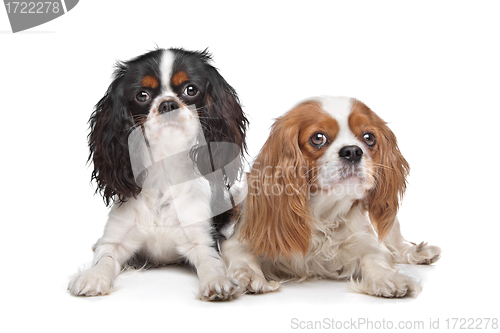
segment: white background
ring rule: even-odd
[[[49,23],[18,34],[12,34],[5,11],[0,9],[1,186],[2,318],[0,325],[18,331],[46,329],[52,331],[168,331],[193,330],[213,332],[292,332],[292,319],[309,320],[367,318],[373,321],[423,321],[428,329],[430,319],[440,319],[440,327],[445,329],[445,318],[500,317],[498,310],[499,240],[498,196],[500,57],[500,33],[499,7],[496,2],[390,1],[285,1],[219,2],[209,1],[82,1],[69,13]],[[284,284],[281,291],[269,295],[245,296],[229,303],[205,303],[196,299],[197,277],[188,269],[176,267],[124,274],[116,280],[120,288],[107,297],[77,298],[69,295],[65,289],[71,276],[92,258],[91,245],[101,236],[108,212],[90,181],[91,167],[86,165],[88,118],[109,84],[115,60],[126,60],[156,47],[210,48],[216,65],[230,84],[235,87],[251,123],[248,138],[249,160],[255,157],[266,138],[272,121],[305,97],[322,94],[353,96],[363,101],[390,124],[411,167],[408,191],[399,214],[404,236],[414,242],[426,241],[443,248],[443,257],[436,265],[401,268],[422,281],[424,291],[417,298],[381,299],[349,292],[345,282],[327,281]]]

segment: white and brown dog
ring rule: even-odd
[[[404,193],[409,166],[398,148],[396,138],[385,122],[364,104],[352,98],[338,97],[321,97],[306,100],[275,121],[269,137],[255,161],[247,182],[248,188],[244,214],[238,223],[235,234],[223,244],[222,252],[231,273],[248,292],[261,293],[276,290],[283,279],[302,280],[315,277],[349,279],[353,289],[366,294],[387,297],[402,297],[420,290],[420,285],[414,280],[398,272],[396,264],[429,264],[439,260],[441,250],[437,247],[407,242],[401,234],[397,214],[400,199]]]

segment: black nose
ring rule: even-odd
[[[158,109],[158,112],[161,114],[169,112],[179,108],[179,106],[177,102],[173,100],[166,100],[161,103]]]
[[[363,152],[361,148],[357,146],[353,145],[349,146],[346,146],[340,149],[339,154],[340,158],[344,158],[354,164],[355,163],[359,162],[363,154]]]

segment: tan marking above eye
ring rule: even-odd
[[[158,87],[159,83],[157,79],[153,77],[148,75],[149,76],[145,76],[142,80],[141,83],[143,87],[148,87],[154,89]]]
[[[381,142],[376,139],[380,136],[379,129],[385,125],[384,121],[379,117],[363,103],[359,101],[355,100],[352,111],[350,115],[348,120],[350,129],[361,141],[366,143],[371,147]],[[364,135],[368,133],[374,136],[374,145],[370,145],[369,142],[366,142]]]
[[[370,123],[368,117],[357,110],[354,110],[351,114],[349,118],[349,126],[352,132],[359,137],[361,137],[364,131],[368,126]]]
[[[189,80],[189,76],[183,71],[178,71],[172,78],[172,83],[176,86],[180,85],[188,80]]]

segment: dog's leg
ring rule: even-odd
[[[214,242],[211,236],[212,231],[210,221],[203,222],[180,227],[179,232],[176,237],[177,250],[179,254],[186,258],[189,263],[195,267],[199,278],[200,292],[199,296],[202,300],[211,301],[221,301],[230,299],[238,290],[237,281],[227,276],[227,271],[224,263],[214,247]]]
[[[377,250],[374,248],[371,254],[365,255],[360,261],[360,272],[361,277],[350,281],[350,286],[353,290],[375,296],[391,298],[402,297],[413,294],[417,294],[421,291],[421,287],[419,283],[413,279],[403,274],[399,273],[392,260],[381,252],[377,253]]]
[[[386,247],[379,243],[375,234],[367,233],[365,237],[359,237],[354,238],[347,248],[356,249],[357,253],[347,254],[351,259],[360,255],[358,273],[350,279],[350,287],[355,291],[375,296],[392,298],[395,297],[403,297],[414,293],[417,294],[422,290],[420,284],[413,279],[403,274],[399,273],[393,257]],[[343,256],[347,255],[342,253]]]
[[[412,294],[418,294],[421,289],[420,284],[413,279],[403,274],[399,273],[394,257],[385,245],[379,242],[377,235],[370,226],[370,222],[367,215],[360,210],[353,210],[346,220],[350,222],[345,226],[350,229],[349,236],[345,238],[346,240],[339,249],[339,255],[341,262],[348,263],[356,263],[356,268],[351,267],[352,273],[350,286],[353,290],[375,296],[392,298],[393,297],[402,297]]]
[[[135,211],[132,206],[133,198],[129,201],[120,205],[115,205],[110,212],[103,236],[98,241],[94,248],[94,257],[92,267],[77,274],[73,277],[68,286],[68,289],[71,294],[77,296],[95,296],[108,294],[112,288],[114,279],[120,272],[123,266],[142,245],[142,238],[136,227],[136,220]]]
[[[280,287],[280,283],[276,281],[267,281],[263,273],[258,259],[249,248],[238,241],[240,227],[237,227],[234,234],[226,241],[222,245],[222,255],[228,267],[229,276],[231,276],[237,280],[243,292],[252,293],[265,293],[278,290]],[[239,226],[240,224],[245,222],[240,221]]]
[[[431,264],[439,260],[441,253],[441,249],[436,246],[431,246],[424,242],[418,244],[406,241],[402,235],[400,229],[400,224],[397,216],[391,230],[384,240],[386,245],[396,257],[398,263],[405,264]]]

